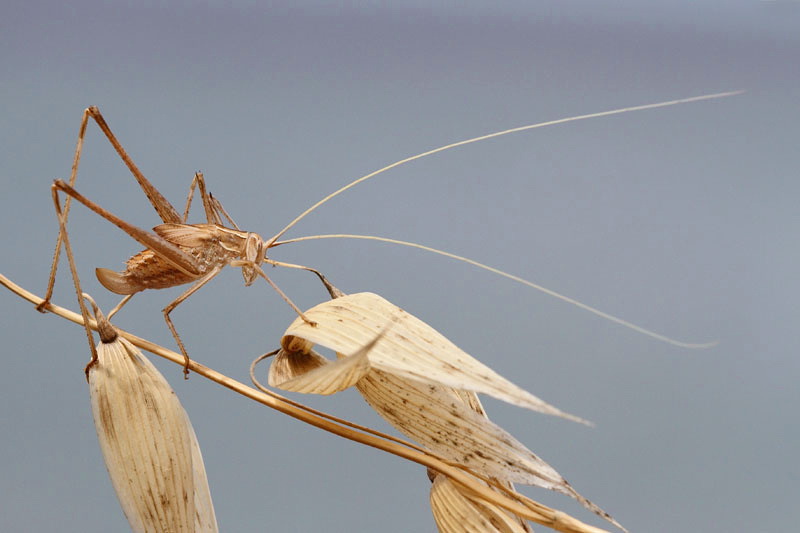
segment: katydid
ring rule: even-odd
[[[54,201],[59,212],[58,190],[68,195],[63,211],[65,219],[69,208],[69,200],[73,198],[121,229],[147,249],[128,259],[126,270],[120,273],[98,267],[96,274],[101,284],[110,291],[125,297],[108,316],[114,314],[135,294],[146,289],[160,289],[193,283],[188,289],[163,309],[164,318],[185,359],[185,372],[188,372],[189,355],[169,315],[175,308],[212,279],[227,265],[241,267],[245,285],[250,286],[259,276],[265,279],[305,321],[305,316],[297,307],[264,272],[260,265],[264,263],[307,270],[316,274],[328,288],[333,290],[323,275],[312,268],[271,260],[265,255],[276,239],[266,241],[256,233],[243,231],[236,225],[217,199],[207,192],[203,173],[195,173],[182,217],[163,195],[150,183],[123,149],[96,107],[90,107],[85,110],[80,128],[70,183],[58,179],[52,185]],[[90,117],[94,119],[130,170],[164,223],[155,227],[151,233],[123,220],[82,195],[73,188],[77,173],[87,122]],[[188,213],[196,187],[199,191],[207,219],[206,224],[187,224]],[[37,307],[44,311],[51,297],[63,235],[59,232],[48,288],[44,302]],[[223,217],[231,224],[232,228],[223,225]]]
[[[312,205],[267,241],[256,233],[243,231],[236,225],[217,199],[207,192],[203,174],[197,173],[192,181],[182,217],[159,191],[143,175],[111,131],[97,107],[89,107],[83,112],[69,183],[57,179],[52,186],[53,198],[61,224],[54,254],[48,286],[44,300],[37,308],[45,312],[51,298],[71,200],[75,199],[120,228],[146,248],[128,260],[126,270],[122,272],[100,269],[95,270],[100,283],[109,290],[126,297],[109,313],[109,319],[135,294],[146,289],[158,289],[193,283],[187,290],[163,309],[164,318],[186,361],[185,374],[189,363],[188,354],[170,318],[171,311],[211,280],[227,265],[241,267],[245,285],[250,286],[259,276],[265,279],[306,322],[313,324],[264,272],[260,265],[267,264],[307,270],[317,275],[331,295],[341,294],[322,274],[313,268],[272,260],[266,256],[270,248],[283,244],[321,238],[352,238],[377,240],[414,247],[462,261],[506,277],[626,327],[665,342],[685,347],[705,347],[716,343],[695,344],[678,341],[646,329],[518,277],[466,258],[414,243],[365,235],[318,235],[279,241],[280,237],[311,212],[334,197],[360,183],[403,164],[457,147],[513,133],[574,121],[735,95],[743,91],[731,91],[576,116],[513,128],[453,143],[402,159],[350,182]],[[85,132],[90,117],[95,121],[131,172],[163,222],[151,231],[141,229],[119,218],[74,190]],[[199,190],[207,220],[206,224],[187,224],[188,213],[195,189]],[[59,191],[68,194],[62,211],[58,196]],[[231,226],[224,226],[223,217]]]

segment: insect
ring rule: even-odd
[[[184,372],[188,374],[189,355],[170,317],[170,313],[180,304],[215,277],[227,265],[241,267],[245,285],[249,286],[259,277],[264,278],[302,318],[312,324],[289,298],[264,272],[260,265],[267,264],[307,270],[316,274],[327,288],[333,289],[321,273],[312,268],[272,260],[267,257],[267,250],[276,242],[278,235],[266,242],[258,233],[242,231],[228,214],[217,199],[207,192],[203,173],[196,173],[191,183],[183,216],[179,214],[169,202],[146,178],[127,154],[108,126],[97,107],[89,107],[84,111],[69,185],[60,179],[52,183],[53,199],[59,211],[58,190],[68,195],[63,211],[65,220],[68,212],[70,198],[75,199],[102,217],[116,225],[146,248],[128,260],[126,270],[118,272],[102,268],[96,269],[97,278],[104,287],[114,293],[126,296],[109,314],[115,314],[133,295],[146,289],[160,289],[193,283],[188,289],[163,309],[164,319],[185,359]],[[75,182],[87,124],[90,118],[96,122],[132,173],[163,222],[148,232],[121,219],[87,198],[73,188]],[[186,224],[195,189],[199,190],[207,220],[206,224]],[[60,231],[58,238],[45,299],[37,308],[41,311],[45,309],[51,298],[63,236]],[[225,227],[223,218],[233,227]]]
[[[685,347],[705,347],[716,343],[697,344],[681,342],[643,328],[518,277],[466,258],[417,244],[374,236],[354,235],[318,235],[278,241],[284,234],[305,216],[332,198],[366,180],[406,163],[453,148],[513,133],[574,121],[735,95],[743,91],[732,91],[588,114],[513,128],[453,143],[400,160],[354,180],[318,201],[299,215],[272,237],[266,240],[256,233],[241,230],[215,197],[207,191],[203,173],[196,173],[191,183],[183,215],[179,213],[139,170],[110,129],[97,107],[89,107],[83,113],[69,181],[56,180],[52,186],[52,195],[61,226],[57,240],[45,299],[37,308],[44,313],[51,299],[62,245],[67,248],[67,255],[71,258],[65,229],[71,199],[75,199],[99,215],[117,226],[146,248],[128,260],[126,271],[118,272],[100,268],[96,270],[97,278],[105,288],[124,297],[109,314],[109,318],[123,307],[133,295],[146,289],[160,289],[192,283],[190,287],[163,309],[164,320],[185,359],[184,372],[188,376],[189,355],[169,315],[174,309],[215,277],[227,265],[241,268],[244,282],[248,287],[260,276],[309,324],[314,325],[263,271],[262,264],[306,270],[315,274],[332,295],[338,292],[319,271],[306,266],[276,261],[267,257],[268,250],[275,246],[312,239],[333,238],[371,239],[414,247],[462,261],[521,283],[609,320],[662,341]],[[74,190],[86,129],[90,118],[94,120],[129,169],[163,222],[151,231],[141,229],[121,219]],[[203,224],[188,224],[187,220],[195,189],[199,191],[207,222]],[[62,211],[58,192],[67,194]]]

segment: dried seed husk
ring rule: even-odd
[[[573,497],[584,506],[615,525],[619,525],[609,514],[581,495],[554,469],[513,437],[486,417],[474,392],[483,392],[516,405],[581,422],[586,421],[561,411],[518,387],[459,349],[433,328],[377,295],[370,293],[359,293],[337,298],[314,307],[305,313],[307,319],[317,322],[313,326],[301,319],[294,320],[280,341],[282,346],[270,370],[269,384],[282,389],[304,393],[331,394],[355,385],[367,401],[379,414],[400,431],[446,459],[468,467],[479,474],[505,482],[515,482],[547,488]],[[339,360],[332,362],[315,352],[312,347],[317,343],[335,351]]]
[[[357,383],[356,387],[368,403],[386,420],[403,433],[446,459],[468,467],[475,472],[507,484],[518,483],[542,487],[570,496],[599,516],[621,527],[608,513],[576,491],[555,469],[507,432],[495,424],[485,415],[477,397],[472,393],[434,385],[425,385],[384,372],[373,370]]]
[[[453,481],[444,475],[429,469],[428,474],[432,482],[430,494],[430,503],[437,526],[442,533],[477,533],[481,531],[511,533],[533,533],[526,520],[486,500],[478,494]],[[474,413],[487,419],[488,417],[476,393],[450,389],[458,399]],[[512,483],[494,478],[493,482],[511,492],[516,492]],[[476,478],[475,482],[486,486],[485,482]]]
[[[276,384],[271,378],[270,385],[297,392],[336,393],[331,383],[336,380],[337,385],[353,383],[365,399],[382,417],[407,436],[447,459],[458,463],[491,477],[557,490],[566,483],[557,472],[512,436],[488,419],[482,411],[477,411],[473,405],[481,406],[474,394],[447,387],[425,384],[375,369],[362,368],[369,348],[365,347],[355,354],[313,369],[305,374],[282,372],[281,376],[294,376],[288,381]],[[312,360],[318,365],[327,360],[312,350],[297,357],[304,361],[303,368],[310,367],[305,362]],[[282,349],[274,363],[286,369],[286,361],[292,360],[292,352]]]
[[[343,357],[333,362],[310,349],[306,352],[297,352],[281,348],[275,356],[270,368],[268,379],[269,385],[275,387],[294,392],[330,395],[355,385],[370,371],[371,366],[367,357],[367,350],[362,349],[351,357]]]
[[[435,477],[432,484],[430,494],[430,502],[433,515],[440,533],[531,533],[531,529],[517,518],[506,511],[493,504],[476,497],[468,492],[463,491],[462,487],[445,476],[440,474]]]
[[[426,384],[440,385],[462,390],[487,394],[509,403],[547,414],[558,416],[582,423],[588,423],[579,417],[561,411],[507,380],[457,347],[435,329],[376,294],[370,293],[356,293],[322,303],[305,312],[307,319],[317,323],[312,326],[302,319],[295,320],[286,331],[281,343],[286,352],[309,353],[311,344],[319,344],[342,354],[358,355],[368,360],[369,368],[379,370]],[[365,373],[365,366],[345,369],[333,368],[328,371],[339,373],[318,392],[303,383],[304,392],[329,394],[348,387],[356,377],[355,372]],[[270,384],[289,390],[295,390],[282,379],[270,377]],[[374,341],[389,324],[393,324],[368,352],[363,352],[362,348]],[[342,368],[352,363],[338,361]]]
[[[176,395],[163,376],[137,348],[121,337],[114,335],[114,339],[97,346],[98,360],[88,368],[89,389],[93,415],[101,450],[113,485],[132,530],[136,532],[218,532],[217,525],[206,474],[198,442],[190,422]]]
[[[368,403],[385,419],[403,433],[446,459],[468,467],[477,472],[490,477],[537,486],[553,490],[562,490],[565,482],[558,472],[528,449],[510,434],[462,402],[452,388],[424,384],[395,376],[389,373],[375,370],[371,372],[358,383],[357,388]]]

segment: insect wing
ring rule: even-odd
[[[181,247],[190,248],[197,248],[205,246],[214,240],[216,236],[215,226],[211,225],[198,225],[176,224],[167,223],[159,225],[153,228],[154,232],[166,240]]]

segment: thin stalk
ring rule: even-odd
[[[390,441],[337,424],[273,397],[246,385],[191,359],[189,366],[191,371],[246,397],[301,421],[347,439],[376,448],[427,467],[443,474],[477,494],[482,498],[524,518],[564,533],[608,533],[607,531],[584,523],[560,511],[547,507],[521,495],[508,496],[497,492],[475,480],[475,474],[444,462],[432,456]],[[122,330],[118,330],[119,334],[138,347],[183,367],[185,362],[183,355]],[[42,298],[26,290],[0,274],[0,283],[18,296],[38,306],[44,302]],[[71,310],[49,303],[43,309],[80,325],[85,325],[83,317]],[[97,323],[91,317],[88,322],[89,329],[97,330]]]

